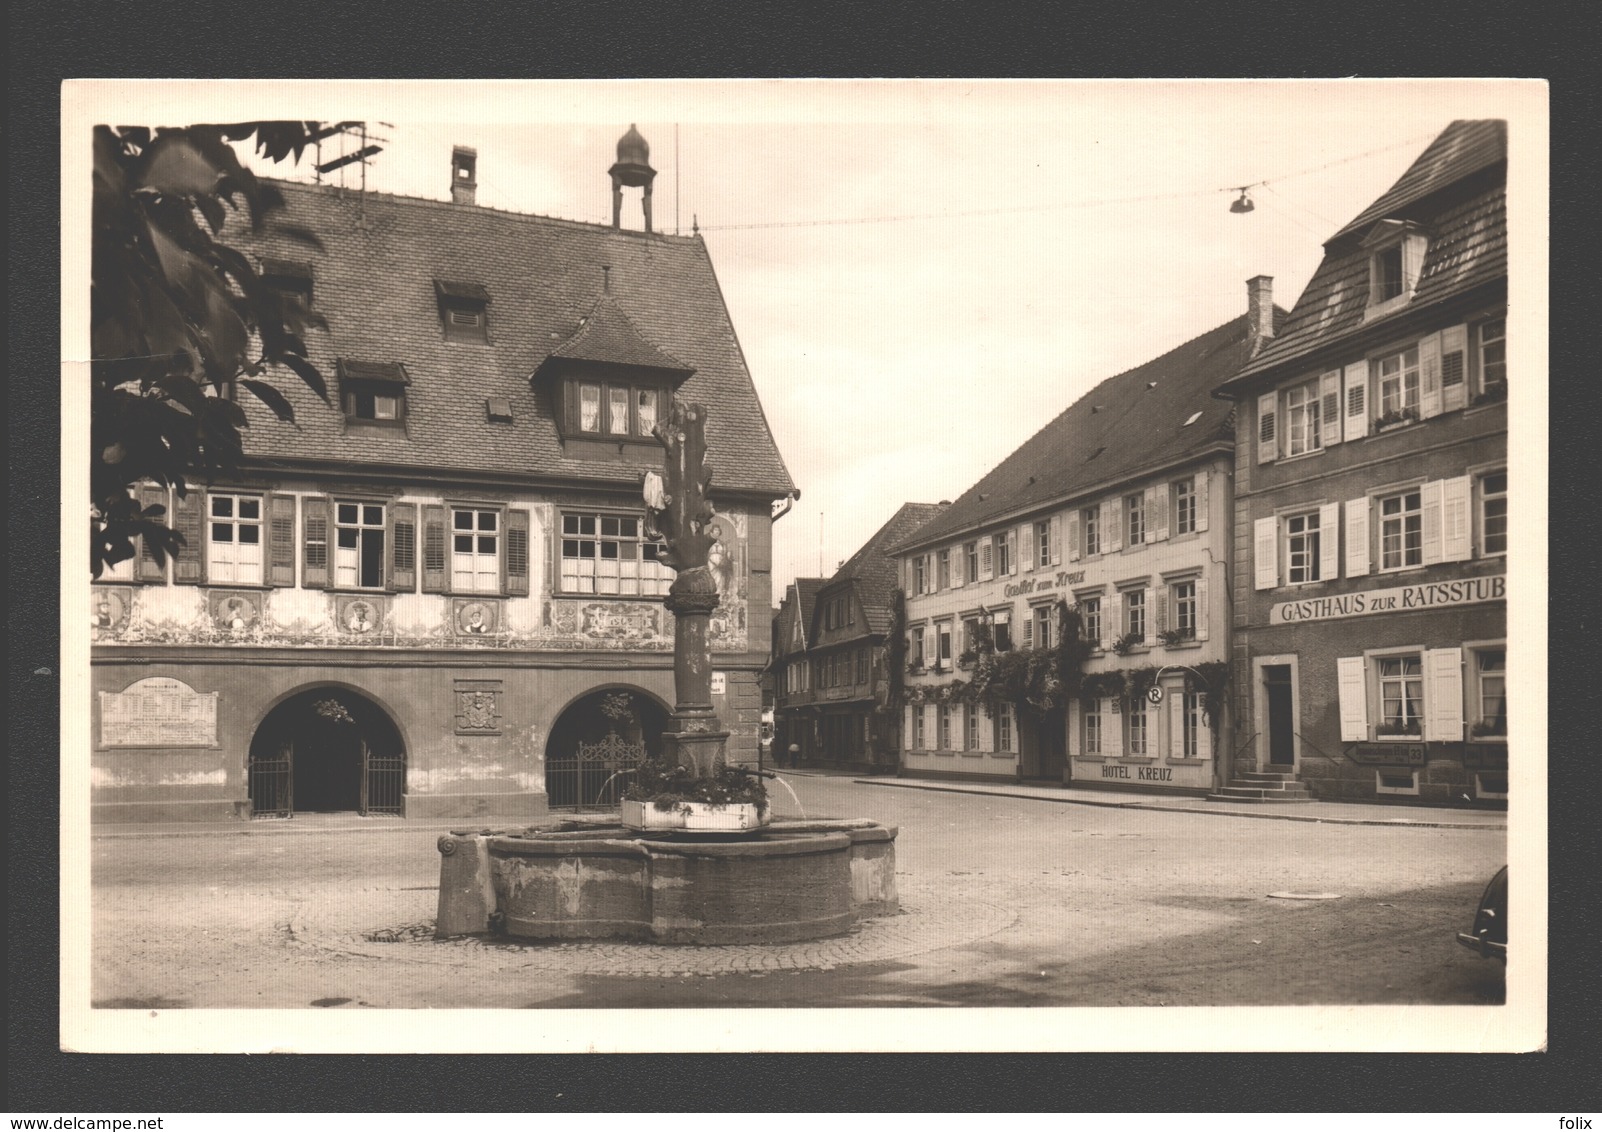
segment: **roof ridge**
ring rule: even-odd
[[[605,222],[585,221],[533,212],[525,212],[476,203],[467,206],[451,200],[376,190],[354,190],[332,185],[319,184],[282,178],[258,177],[259,181],[282,188],[291,188],[316,194],[333,196],[342,193],[349,196],[363,196],[406,205],[416,205],[456,212],[474,210],[517,219],[578,228],[599,233],[610,233],[633,238],[651,238],[680,243],[689,246],[704,245],[704,238],[698,233],[688,236],[656,231],[647,231],[617,227]]]

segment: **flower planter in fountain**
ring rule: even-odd
[[[661,808],[654,802],[625,800],[621,804],[621,824],[627,829],[639,831],[658,831],[681,830],[692,832],[736,833],[762,828],[766,824],[766,809],[754,803],[738,803],[718,804],[699,802],[672,802]]]

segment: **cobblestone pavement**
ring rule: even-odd
[[[901,913],[862,922],[842,936],[785,944],[691,947],[608,941],[536,942],[524,943],[472,937],[441,941],[433,940],[435,894],[401,889],[370,889],[303,903],[287,926],[288,937],[298,946],[349,956],[448,967],[461,972],[548,972],[566,975],[603,975],[637,978],[702,976],[766,971],[831,970],[844,965],[885,962],[974,943],[1012,927],[1017,913],[985,901],[953,898],[924,883],[903,892]]]
[[[91,1001],[109,1009],[370,1007],[411,1008],[787,1006],[1280,1005],[1319,1003],[1480,1003],[1500,1000],[1500,969],[1455,944],[1487,879],[1507,857],[1503,830],[1313,824],[1049,803],[1030,798],[880,788],[840,778],[796,778],[795,787],[810,816],[863,817],[900,828],[896,861],[903,914],[868,921],[838,938],[794,944],[703,948],[616,942],[524,943],[430,939],[438,879],[437,831],[300,827],[300,835],[98,837],[92,842]],[[1282,891],[1340,894],[1327,902],[1271,899]]]

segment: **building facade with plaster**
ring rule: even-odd
[[[1457,120],[1437,137],[1392,187],[1324,243],[1324,258],[1281,329],[1218,393],[1236,401],[1234,671],[1244,765],[1297,780],[1321,799],[1505,805],[1509,751],[1507,618],[1508,535],[1506,123]],[[1545,374],[1519,374],[1512,381],[1544,381]]]
[[[282,182],[286,205],[257,236],[223,235],[255,260],[266,283],[306,300],[329,324],[308,332],[309,355],[329,381],[330,404],[289,376],[277,383],[294,406],[295,424],[282,423],[244,396],[246,457],[237,478],[194,486],[183,499],[146,484],[141,499],[166,505],[187,546],[167,564],[144,552],[92,584],[92,801],[97,821],[207,819],[326,810],[399,813],[407,817],[525,815],[585,804],[614,766],[578,766],[580,744],[655,749],[673,703],[673,619],[662,604],[673,575],[645,527],[642,481],[664,458],[652,431],[675,397],[706,405],[717,543],[710,557],[721,600],[711,619],[715,701],[733,761],[756,762],[761,710],[758,680],[770,647],[772,505],[796,490],[774,444],[702,238],[641,231],[498,211],[475,204],[477,153],[459,147],[451,157],[449,203]],[[613,189],[637,184],[649,152],[632,129],[619,146]],[[296,228],[316,233],[320,249],[293,237]]]

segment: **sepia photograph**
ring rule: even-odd
[[[270,81],[73,80],[62,87],[62,1048],[94,1052],[558,1052],[1222,1050],[1530,1052],[1546,1035],[1547,85],[1531,80],[876,80]]]

